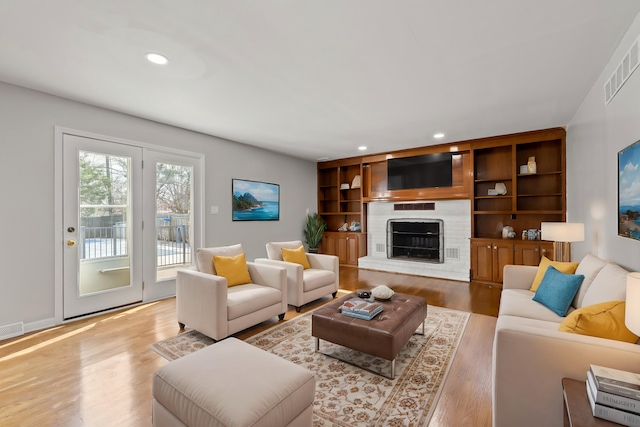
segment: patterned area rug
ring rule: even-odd
[[[314,372],[316,377],[316,398],[314,404],[314,426],[427,426],[441,389],[470,315],[469,313],[429,306],[425,328],[425,335],[414,335],[400,352],[396,360],[394,381],[387,378],[316,352],[314,340],[311,334],[311,312],[279,324],[244,341],[257,347],[280,356]],[[212,344],[213,340],[195,331],[187,331],[175,337],[153,344],[151,348],[167,359],[173,360]],[[391,362],[320,340],[320,350],[369,369],[388,375]]]

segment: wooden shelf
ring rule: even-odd
[[[517,237],[521,236],[523,230],[539,229],[543,221],[564,221],[566,217],[565,148],[566,131],[559,128],[485,139],[480,143],[471,146],[474,171],[472,225],[472,268],[475,279],[500,283],[500,269],[507,254],[503,253],[495,264],[495,254],[490,254],[486,247],[487,242],[478,239],[495,239],[492,244],[508,244],[502,241],[499,231],[504,225],[513,227]],[[512,243],[514,254],[513,263],[532,262],[544,253],[548,254],[550,250],[548,243],[524,243],[516,238]],[[537,174],[520,174],[520,166],[527,164],[529,157],[534,157],[536,161]],[[486,193],[498,182],[504,183],[508,194],[491,196]],[[490,262],[494,263],[492,267],[485,264]]]
[[[512,181],[512,178],[510,177],[505,177],[507,178],[485,179],[477,179],[473,181],[476,183],[485,183],[492,182],[490,183],[503,182],[508,182]]]
[[[562,193],[542,193],[538,194],[518,194],[517,197],[551,197],[562,196]]]
[[[526,178],[532,177],[548,175],[560,175],[563,173],[560,171],[554,171],[550,172],[543,172],[531,174],[518,174],[517,177],[519,178],[524,177],[528,177]]]
[[[473,214],[478,215],[509,215],[514,214],[517,212],[510,210],[506,211],[473,211]]]
[[[321,253],[325,253],[339,256],[341,264],[357,265],[357,258],[366,255],[366,206],[363,195],[364,181],[363,170],[361,158],[358,157],[318,163],[317,167],[318,175],[318,213],[328,223],[321,247]],[[346,222],[349,226],[353,222],[360,223],[361,232],[340,232],[336,231]],[[351,187],[354,178],[359,175],[361,182],[360,187]],[[344,184],[348,184],[349,188],[339,188]]]
[[[566,213],[562,210],[519,210],[514,212],[514,214],[529,215],[563,215]],[[558,221],[557,218],[556,221]]]

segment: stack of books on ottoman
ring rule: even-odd
[[[349,316],[366,320],[370,320],[384,310],[381,304],[357,298],[352,298],[343,303],[341,310],[342,314]]]
[[[587,373],[587,393],[593,416],[627,426],[640,426],[640,374],[594,365],[590,365],[590,369]]]

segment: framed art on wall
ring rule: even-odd
[[[618,235],[638,240],[640,239],[640,142],[640,140],[618,152]]]
[[[279,220],[279,201],[280,196],[279,192],[280,186],[277,184],[239,179],[232,179],[232,207],[233,213],[232,217],[233,221],[275,221]]]

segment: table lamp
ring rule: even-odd
[[[580,223],[556,222],[541,222],[541,239],[555,242],[554,243],[554,260],[557,261],[568,262],[571,260],[570,247],[570,242],[575,242],[584,241],[584,224]]]
[[[625,326],[636,335],[640,336],[640,272],[632,272],[627,275],[626,307],[625,312]]]

